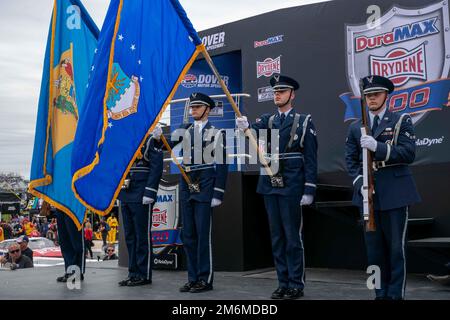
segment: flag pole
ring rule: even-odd
[[[164,135],[162,134],[160,138],[163,143],[168,151],[170,152],[172,159],[175,163],[176,165],[179,169],[184,179],[188,185],[191,185],[192,183],[190,179],[187,175],[185,171],[178,161],[174,153],[173,154],[173,149],[171,148]]]
[[[228,100],[237,116],[242,118],[242,115],[240,111],[232,97],[228,89],[220,75],[211,58],[204,45],[202,45],[201,52],[217,79],[222,89],[226,95]],[[250,144],[255,148],[257,152],[262,165],[266,171],[270,178],[274,176],[274,175],[265,158],[261,150],[259,149],[258,144],[255,138],[251,133],[251,130],[248,128],[244,130],[245,135],[249,138]]]

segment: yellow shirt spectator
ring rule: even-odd
[[[114,216],[112,216],[108,218],[106,222],[110,227],[110,231],[108,233],[107,239],[108,243],[115,243],[116,241],[117,228],[119,224],[117,220]]]
[[[23,225],[24,230],[26,235],[29,236],[30,236],[34,228],[34,225],[30,222],[25,222]]]

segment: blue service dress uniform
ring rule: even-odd
[[[209,121],[202,127],[200,138],[202,142],[201,146],[194,143],[196,137],[194,124],[183,124],[179,129],[185,129],[185,133],[176,141],[168,141],[172,147],[180,143],[186,144],[183,149],[189,148],[192,152],[186,164],[183,159],[182,165],[191,182],[199,185],[201,192],[191,192],[184,178],[180,175],[180,208],[183,224],[181,237],[187,258],[188,279],[189,283],[197,283],[201,281],[212,287],[214,276],[212,254],[211,234],[212,230],[212,212],[211,203],[213,198],[223,201],[225,191],[228,168],[225,151],[225,132],[217,129]],[[206,148],[218,148],[222,152],[221,156],[217,155],[217,159],[224,159],[217,163],[204,158],[203,153]],[[207,138],[210,134],[211,139]]]
[[[139,157],[132,166],[129,172],[129,187],[122,189],[118,197],[120,201],[124,228],[125,239],[128,251],[128,277],[131,279],[140,279],[150,281],[152,278],[151,261],[152,251],[151,230],[152,218],[152,209],[157,197],[157,192],[163,169],[163,152],[151,142],[153,139],[149,138],[144,145],[141,150],[142,157]],[[144,195],[155,200],[151,205],[143,205],[143,199]]]
[[[317,176],[317,141],[315,128],[310,116],[296,113],[293,108],[284,118],[277,110],[275,114],[264,114],[250,127],[257,132],[261,129],[279,129],[279,145],[278,150],[272,150],[271,160],[279,158],[279,172],[283,178],[284,187],[273,187],[268,174],[260,175],[257,188],[257,192],[263,195],[266,209],[268,216],[272,242],[272,249],[280,288],[286,289],[290,288],[303,290],[305,283],[305,273],[304,250],[302,236],[303,219],[300,202],[303,195],[315,195]],[[266,135],[271,137],[271,131]],[[267,150],[271,150],[269,143]]]
[[[376,297],[382,299],[403,299],[405,294],[406,280],[406,241],[408,214],[408,207],[420,201],[420,197],[417,191],[409,166],[415,160],[415,135],[412,121],[409,115],[401,115],[386,110],[373,135],[377,142],[377,147],[373,158],[375,163],[374,178],[375,189],[374,198],[374,208],[376,232],[365,232],[365,239],[369,265],[379,266],[381,270],[381,288],[376,290]],[[349,174],[353,180],[354,191],[353,196],[353,204],[359,207],[361,213],[363,200],[360,190],[363,183],[362,168],[362,151],[360,143],[361,135],[361,120],[357,120],[350,125],[346,143],[346,163]]]
[[[69,274],[68,269],[71,266],[77,266],[80,270],[82,276],[85,272],[85,246],[84,242],[83,229],[79,230],[72,219],[67,214],[56,208],[56,213],[58,233],[58,241],[60,246],[61,252],[63,256],[66,274],[67,275]]]

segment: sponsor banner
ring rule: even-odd
[[[182,245],[181,239],[180,237],[180,233],[178,229],[170,229],[172,230],[152,231],[152,243],[154,247],[163,247],[171,245]]]
[[[167,254],[161,253],[163,254],[158,254],[153,256],[152,259],[152,264],[153,268],[158,269],[167,269],[172,270],[177,269],[178,265],[178,257],[176,253]]]
[[[417,138],[416,142],[416,146],[419,147],[430,147],[434,145],[439,145],[444,143],[445,138],[443,135],[442,137],[436,138]]]
[[[394,7],[375,22],[374,26],[366,24],[347,26],[346,30],[347,42],[347,77],[353,93],[340,95],[347,107],[344,120],[359,117],[359,79],[369,75],[379,75],[389,78],[394,84],[396,89],[388,101],[390,110],[394,112],[407,113],[411,114],[413,123],[417,123],[431,111],[441,110],[444,105],[448,105],[448,96],[450,89],[448,78],[450,66],[450,39],[447,34],[450,27],[448,5],[447,0],[417,9],[407,9]]]
[[[182,87],[190,89],[191,88],[218,88],[222,89],[217,78],[214,74],[199,74],[198,76],[194,74],[186,74],[181,83]],[[229,77],[225,75],[221,75],[221,77],[225,84],[228,86],[229,81]]]
[[[166,186],[160,185],[158,191],[157,199],[152,212],[152,223],[151,232],[152,242],[154,247],[163,247],[171,245],[179,245],[181,242],[178,227],[179,222],[178,201],[178,185],[170,186]]]
[[[274,59],[270,58],[270,57],[261,62],[259,61],[256,62],[257,78],[259,78],[263,76],[267,77],[271,77],[274,73],[280,74],[281,72],[281,55]]]
[[[270,37],[264,40],[260,41],[254,41],[254,48],[257,48],[274,44],[282,42],[283,40],[284,35],[278,35],[276,36]]]
[[[201,39],[203,44],[206,48],[208,51],[224,47],[225,45],[225,32],[219,32],[221,33],[217,33],[210,35],[205,36]]]
[[[273,90],[271,86],[265,86],[267,87],[258,88],[257,92],[258,96],[258,102],[273,101],[274,95]]]
[[[442,110],[442,108],[450,106],[450,79],[443,79],[405,89],[396,90],[391,94],[386,103],[391,112],[409,113],[413,117],[418,114],[420,115],[426,112],[437,110]],[[340,96],[341,100],[345,103],[346,107],[345,116],[345,121],[361,118],[360,96],[355,96],[351,93],[347,93]]]

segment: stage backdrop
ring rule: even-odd
[[[450,110],[448,106],[450,83],[448,79],[450,63],[449,1],[411,0],[388,1],[360,0],[337,0],[328,2],[280,10],[210,29],[199,34],[212,55],[221,55],[228,52],[241,51],[242,63],[242,91],[252,95],[251,99],[246,99],[243,111],[253,122],[261,114],[275,111],[268,79],[276,72],[295,77],[301,84],[294,104],[298,112],[311,114],[318,132],[319,150],[319,173],[345,172],[344,155],[344,145],[349,124],[358,114],[358,79],[370,73],[383,75],[391,79],[396,85],[396,90],[388,102],[390,110],[401,113],[408,112],[413,116],[417,139],[417,156],[414,166],[450,162]],[[238,64],[232,64],[219,69],[224,73],[237,72]],[[378,24],[370,24],[378,12],[380,17]]]

